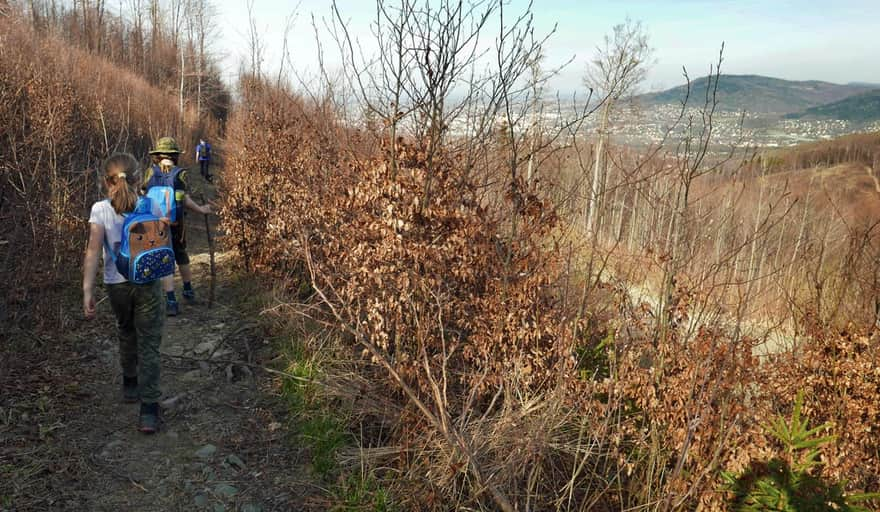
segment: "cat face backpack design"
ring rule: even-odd
[[[119,273],[129,281],[135,284],[145,284],[173,274],[174,270],[174,254],[170,244],[170,231],[168,225],[152,213],[152,202],[149,198],[141,197],[138,201],[133,212],[126,215],[124,220],[120,247],[115,252],[104,239],[105,247],[113,260]]]
[[[166,173],[161,171],[158,166],[154,165],[149,170],[150,174],[145,186],[147,197],[156,202],[159,206],[163,216],[169,219],[172,224],[177,224],[180,220],[181,215],[179,211],[180,204],[184,199],[184,195],[182,191],[175,190],[175,182],[183,169],[175,166],[172,170]]]

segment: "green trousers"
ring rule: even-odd
[[[156,403],[161,396],[160,384],[160,348],[164,316],[162,306],[160,280],[144,285],[136,285],[128,282],[116,284],[111,284],[106,286],[112,309],[116,317],[121,367],[125,377],[137,377],[140,390],[141,401],[145,403]]]

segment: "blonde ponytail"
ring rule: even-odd
[[[169,173],[177,165],[178,161],[178,155],[174,154],[152,154],[152,163],[158,167],[162,173]]]
[[[133,184],[135,180],[135,173],[138,166],[137,160],[129,153],[115,153],[105,160],[103,167],[108,198],[117,214],[124,214],[134,210],[138,197]]]

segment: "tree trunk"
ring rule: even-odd
[[[179,43],[180,53],[180,68],[179,72],[180,74],[179,97],[179,114],[180,118],[179,121],[180,129],[178,134],[182,135],[185,122],[184,110],[185,104],[184,106],[185,68],[185,61],[184,46]]]
[[[597,220],[597,211],[599,207],[599,203],[600,189],[602,181],[602,169],[605,146],[606,133],[610,114],[611,104],[610,98],[603,108],[599,132],[598,131],[599,138],[594,158],[593,174],[591,185],[591,189],[586,222],[586,230],[588,235],[593,235],[595,230],[595,223]]]

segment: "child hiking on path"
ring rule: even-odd
[[[207,182],[212,183],[214,178],[210,172],[211,149],[211,145],[203,139],[200,139],[199,144],[196,148],[196,157],[200,166],[200,172],[202,176]]]
[[[192,285],[192,273],[186,245],[184,214],[185,207],[206,215],[212,213],[211,205],[197,205],[187,193],[186,170],[176,166],[181,152],[175,139],[171,137],[163,137],[158,140],[154,149],[150,151],[152,163],[145,173],[143,188],[147,196],[162,204],[163,211],[170,220],[171,224],[172,245],[176,262],[183,282],[183,298],[189,303],[195,303],[195,295]],[[175,317],[179,312],[179,304],[176,299],[173,274],[163,279],[163,287],[166,294],[166,315]]]
[[[138,252],[152,252],[147,250],[167,246],[167,221],[158,220],[158,209],[148,201],[139,200],[133,183],[138,164],[134,157],[129,154],[118,153],[109,157],[103,164],[104,183],[108,198],[92,205],[89,221],[89,238],[84,260],[83,289],[83,309],[86,319],[93,319],[96,313],[95,278],[98,268],[98,256],[103,252],[103,281],[116,321],[123,380],[123,402],[134,403],[140,401],[139,430],[145,433],[155,433],[159,427],[160,369],[160,348],[163,323],[160,286],[158,278],[142,285],[132,282],[119,271],[118,259],[122,257],[120,247],[128,248],[132,257]],[[136,209],[146,209],[145,214],[138,216],[145,221],[135,225],[126,221]],[[132,231],[132,238],[140,241],[141,247],[134,247],[123,238],[127,236],[126,230]],[[165,268],[172,270],[171,251],[167,249]]]

